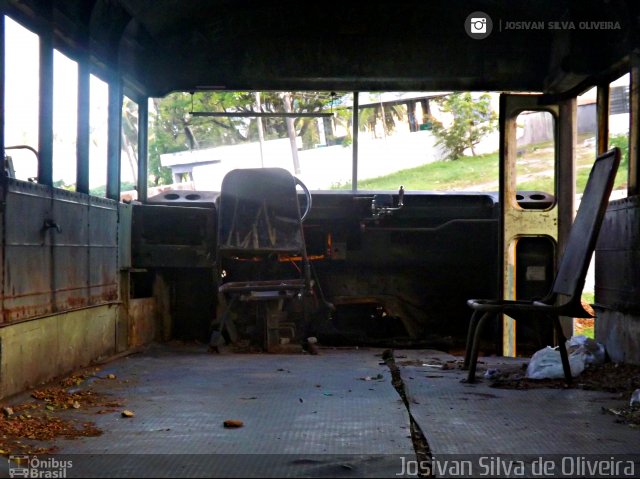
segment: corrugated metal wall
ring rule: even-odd
[[[118,301],[117,205],[115,201],[52,188],[37,184],[8,179],[3,194],[5,206],[3,214],[2,229],[3,272],[2,277],[2,323],[27,319],[50,314]]]

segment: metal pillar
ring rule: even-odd
[[[0,116],[0,150],[3,154],[3,169],[4,167],[4,148],[5,144],[4,140],[5,108],[5,37],[5,22],[4,9],[0,9],[0,112],[3,112]],[[0,177],[5,178],[6,175],[1,174]]]
[[[122,88],[120,79],[115,74],[109,83],[108,114],[108,133],[107,156],[107,174],[106,197],[118,201],[120,197],[120,176],[121,164],[120,160],[121,138],[122,100]]]
[[[602,154],[608,150],[609,138],[609,124],[610,102],[610,89],[608,84],[597,86],[597,153],[598,155]]]
[[[90,72],[87,55],[83,55],[78,62],[77,132],[76,153],[77,164],[76,165],[76,191],[89,194],[89,160],[90,138]]]
[[[559,157],[557,167],[557,191],[558,213],[558,250],[561,256],[564,251],[575,214],[576,153],[575,155],[577,140],[577,102],[575,97],[559,103],[559,114],[558,137]],[[565,337],[571,337],[573,333],[573,318],[560,317],[560,321]]]
[[[629,103],[630,107],[629,122],[629,151],[628,190],[628,196],[634,196],[640,194],[640,166],[639,164],[640,152],[640,57],[637,53],[632,56],[632,60],[630,76]]]
[[[353,94],[352,134],[352,191],[357,192],[358,170],[358,142],[359,120],[359,92],[355,91]]]
[[[40,44],[40,61],[39,112],[39,146],[38,181],[39,183],[51,186],[53,182],[53,167],[52,163],[53,141],[53,34],[51,28],[51,24],[39,34]],[[49,0],[46,5],[48,16],[52,20],[52,2]]]
[[[148,171],[148,98],[144,97],[138,103],[138,181],[137,186],[138,196],[138,200],[145,203],[147,199]]]

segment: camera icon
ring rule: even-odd
[[[483,34],[487,33],[487,19],[483,17],[479,17],[475,18],[470,18],[470,33],[475,34]]]

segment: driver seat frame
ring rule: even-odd
[[[308,324],[308,310],[306,298],[312,291],[311,274],[296,186],[300,181],[283,168],[261,168],[256,169],[235,169],[226,174],[222,183],[218,216],[217,261],[220,283],[218,289],[220,304],[227,304],[220,318],[220,333],[225,327],[232,343],[235,339],[234,328],[228,324],[229,313],[237,301],[250,303],[264,323],[263,348],[270,353],[281,349],[281,334],[295,340],[295,324],[287,320],[287,314],[284,310],[285,301],[302,298],[303,325]],[[274,265],[275,258],[281,264],[289,260],[296,268],[296,277],[274,277],[267,268]],[[225,267],[237,267],[243,264],[252,264],[258,277],[250,278],[243,277],[224,282],[224,277],[233,276],[233,271],[226,271]],[[308,190],[302,185],[307,195],[307,201],[311,202]],[[302,269],[296,266],[295,261],[301,261]]]

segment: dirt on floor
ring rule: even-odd
[[[526,365],[514,367],[510,370],[504,370],[491,380],[491,387],[510,389],[555,388],[578,388],[586,390],[602,391],[611,393],[628,403],[634,391],[640,388],[640,366],[620,363],[607,362],[599,365],[589,365],[585,371],[573,380],[572,385],[567,385],[564,379],[531,379],[524,377]],[[640,407],[629,405],[621,408],[603,408],[603,413],[612,414],[617,417],[617,421],[636,427],[640,427]]]
[[[0,455],[55,453],[56,447],[40,447],[37,441],[47,441],[57,438],[73,439],[78,437],[97,436],[103,433],[93,422],[78,421],[68,413],[74,410],[91,409],[95,414],[116,413],[121,411],[123,404],[121,400],[96,392],[92,386],[95,381],[116,379],[113,374],[101,375],[99,368],[92,368],[52,382],[31,391],[31,399],[14,402],[10,401],[0,404]]]

